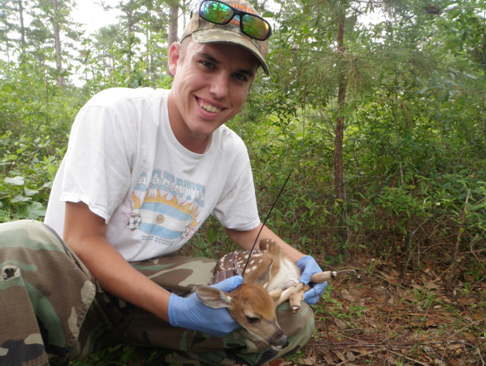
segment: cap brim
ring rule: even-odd
[[[203,29],[201,30],[197,30],[192,33],[192,37],[195,42],[200,44],[213,43],[224,43],[233,44],[241,47],[249,51],[257,58],[261,65],[266,75],[269,76],[269,70],[267,65],[263,57],[257,48],[249,41],[245,38],[234,32],[221,29]]]

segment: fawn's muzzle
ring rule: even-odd
[[[269,341],[269,343],[274,347],[280,349],[286,348],[289,344],[288,339],[283,332],[280,332],[273,335]]]

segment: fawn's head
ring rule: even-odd
[[[280,295],[272,297],[262,285],[268,282],[270,274],[271,264],[266,271],[261,275],[255,283],[241,285],[230,293],[227,293],[214,287],[200,285],[196,285],[197,296],[206,305],[213,308],[227,308],[229,313],[238,323],[252,334],[266,341],[273,347],[277,349],[281,349],[287,347],[289,343],[287,338],[283,333],[276,319],[276,308],[275,301]]]

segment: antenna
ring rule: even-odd
[[[249,254],[243,270],[242,272],[242,276],[243,278],[245,272],[251,256],[255,246],[257,242],[261,232],[267,221],[280,196],[284,189],[290,177],[294,170],[294,168],[292,168],[285,181],[282,187],[266,217],[257,235]]]

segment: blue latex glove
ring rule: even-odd
[[[200,331],[209,334],[213,336],[220,337],[231,332],[240,326],[229,314],[226,308],[213,309],[203,304],[199,299],[195,292],[186,298],[171,294],[169,301],[168,313],[169,315],[169,322],[172,326]],[[213,286],[226,292],[230,292],[239,286],[244,279],[240,276],[233,276]]]
[[[322,270],[317,263],[313,257],[309,256],[303,256],[297,263],[297,267],[300,269],[301,273],[300,281],[305,284],[309,283],[313,274],[322,272]],[[311,305],[316,304],[322,295],[327,286],[327,281],[322,283],[314,284],[310,284],[311,289],[307,291],[304,296],[304,301]]]

